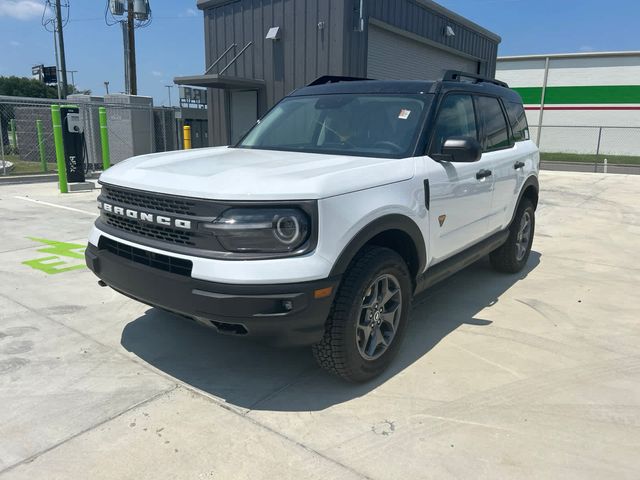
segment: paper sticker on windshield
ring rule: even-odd
[[[403,119],[404,120],[408,119],[411,113],[411,110],[405,109],[401,109],[399,114],[398,117],[399,119]]]

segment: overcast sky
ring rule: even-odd
[[[640,50],[638,22],[640,15],[640,0],[489,0],[440,0],[442,5],[500,35],[502,39],[500,55],[615,50]],[[154,96],[156,104],[168,104],[167,84],[176,76],[202,73],[204,69],[204,41],[202,12],[196,9],[196,0],[151,0],[154,20],[150,26],[136,31],[139,94]],[[67,69],[79,71],[75,75],[76,86],[81,89],[90,89],[97,94],[104,94],[104,80],[110,81],[110,91],[115,92],[124,90],[123,69],[122,34],[119,25],[106,26],[104,18],[106,0],[68,0],[70,4],[69,21],[65,29]],[[0,75],[30,76],[32,66],[38,64],[55,65],[52,33],[47,32],[41,23],[45,0],[0,0]],[[174,88],[173,99],[174,104],[178,93]]]

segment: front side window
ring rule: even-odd
[[[509,147],[511,143],[506,122],[503,111],[497,98],[485,96],[476,96],[477,101],[478,115],[483,128],[483,138],[481,142],[484,152],[487,152],[504,148]]]
[[[370,94],[330,94],[328,95],[302,96],[286,98],[272,109],[235,147],[246,148],[382,157],[398,158],[412,155],[424,114],[431,100],[428,95]]]
[[[467,137],[478,138],[476,122],[472,97],[466,94],[450,94],[445,97],[441,103],[434,128],[434,133],[432,142],[431,153],[439,154],[442,153],[442,147],[446,139],[453,137]]]
[[[522,104],[513,102],[505,102],[505,106],[507,111],[514,141],[522,141],[530,139],[526,115],[526,114]]]

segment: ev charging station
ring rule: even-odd
[[[62,124],[62,131],[65,159],[65,164],[68,182],[75,183],[85,182],[85,142],[83,124],[78,106],[69,105],[62,105],[60,109]]]
[[[53,133],[56,152],[56,159],[60,193],[66,193],[73,191],[90,190],[94,188],[94,184],[85,181],[85,175],[87,155],[83,123],[78,105],[52,105],[51,109]],[[108,168],[108,150],[104,148],[106,155],[103,161]]]

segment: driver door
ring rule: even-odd
[[[478,161],[466,163],[434,160],[431,155],[440,153],[444,142],[447,138],[464,136],[479,139],[479,128],[472,95],[465,93],[450,93],[441,101],[434,126],[429,151],[429,157],[424,158],[425,177],[429,180],[430,195],[429,222],[431,253],[431,263],[437,263],[459,252],[485,238],[487,234],[493,189],[493,175],[485,175],[489,165],[482,158]]]

